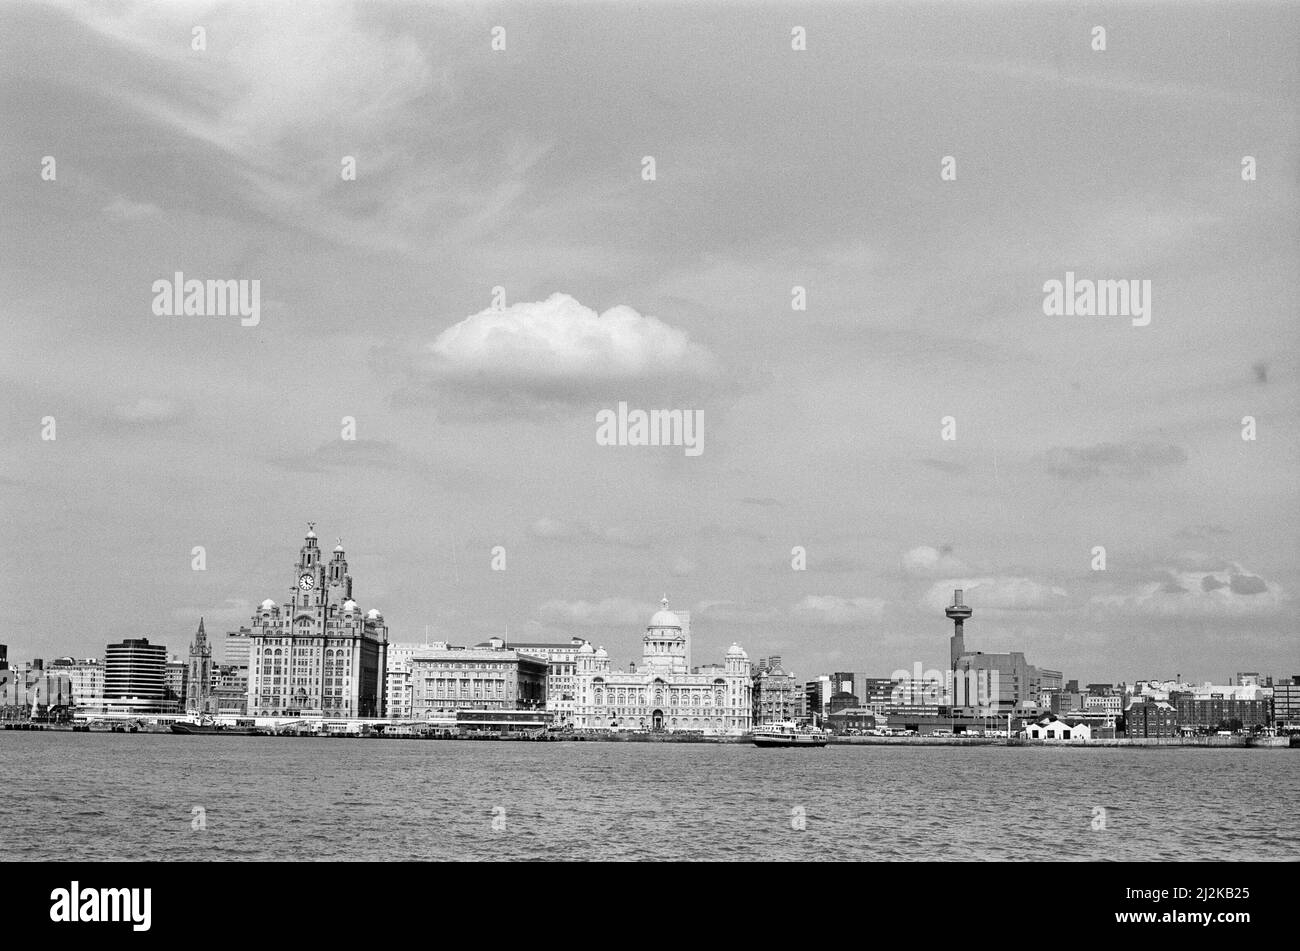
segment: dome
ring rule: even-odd
[[[681,622],[679,617],[674,613],[668,609],[668,600],[665,596],[661,601],[662,609],[654,614],[649,623],[649,627],[654,628],[674,628],[681,629]]]
[[[739,643],[733,643],[726,653],[726,657],[731,658],[736,658],[747,659],[747,653],[737,644]]]
[[[273,599],[268,598],[263,601],[260,606],[261,610],[265,611],[268,610],[272,610],[277,606]]]
[[[382,618],[381,612],[377,609],[372,608],[371,610],[367,612],[366,616],[368,619],[377,620]]]
[[[313,530],[309,530],[309,531],[304,538],[310,539],[314,539],[319,538]]]
[[[598,658],[607,658],[608,654],[602,646],[597,649],[594,656]]]
[[[356,611],[358,607],[357,603],[351,599],[346,599],[343,604],[343,610],[349,612]]]
[[[589,642],[584,642],[578,650],[578,654],[593,654],[594,650]]]
[[[332,550],[336,553],[343,553],[345,548],[340,544],[335,546],[336,547]]]

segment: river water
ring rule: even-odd
[[[889,860],[1300,859],[1300,824],[1294,810],[1300,779],[1300,755],[1290,750],[832,746],[822,749],[761,749],[739,744],[544,743],[0,732],[0,823],[10,860],[785,860]]]

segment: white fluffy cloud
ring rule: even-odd
[[[437,371],[480,378],[485,376],[519,382],[571,380],[634,381],[663,376],[705,377],[713,373],[716,361],[706,349],[690,342],[686,333],[622,304],[599,314],[567,294],[555,293],[542,302],[520,302],[504,308],[484,310],[443,331],[428,347]]]

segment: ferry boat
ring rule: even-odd
[[[183,721],[179,720],[171,723],[172,733],[191,735],[197,734],[238,735],[261,735],[263,731],[255,728],[253,719],[238,719],[233,726],[221,723],[209,716],[200,716],[193,720]]]
[[[824,731],[810,726],[798,724],[791,721],[782,721],[760,726],[752,731],[751,738],[756,747],[781,747],[804,746],[823,747],[828,744],[828,737]]]

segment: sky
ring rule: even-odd
[[[1297,488],[1300,8],[1288,4],[540,3],[528,4],[13,2],[0,5],[0,520],[0,636],[11,658],[101,655],[106,642],[143,635],[183,654],[202,615],[210,634],[244,625],[261,599],[286,600],[309,520],[328,549],[343,538],[360,606],[383,611],[393,641],[590,640],[626,664],[661,596],[692,615],[694,663],[719,662],[731,642],[799,674],[944,667],[953,588],[966,589],[968,650],[1009,651],[1083,682],[1175,677],[1223,682],[1235,671],[1300,674],[1300,492]],[[619,405],[699,414],[703,448],[600,444],[596,414]],[[1150,319],[1046,313],[1044,285],[1067,276],[1149,285]],[[156,313],[154,283],[185,279],[259,282],[258,318]]]

